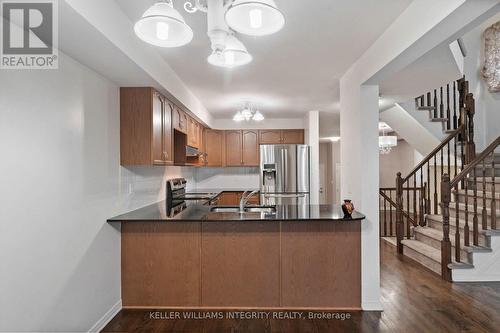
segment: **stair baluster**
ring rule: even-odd
[[[495,230],[497,229],[496,222],[496,208],[495,179],[495,156],[493,151],[492,153],[492,199],[490,208],[491,212],[491,227],[494,231]]]
[[[473,180],[472,188],[473,190],[473,245],[478,246],[479,244],[479,237],[477,209],[477,183],[476,172],[476,168],[474,168],[473,170],[472,168]]]
[[[483,205],[482,210],[482,230],[487,230],[488,226],[487,225],[487,219],[486,200],[486,163],[485,159],[483,159],[482,166],[482,177],[483,181],[482,182]]]
[[[450,281],[452,280],[451,273],[451,269],[448,267],[451,262],[451,242],[449,236],[450,227],[449,226],[449,206],[451,199],[451,194],[450,179],[448,174],[444,174],[441,183],[441,197],[443,217],[443,238],[441,242],[441,273],[444,280]]]
[[[434,108],[434,113],[433,111],[434,118],[437,118],[438,112],[437,114],[438,110],[438,106],[437,95],[437,91],[435,88],[434,93],[434,102],[433,104]]]
[[[446,85],[447,89],[446,93],[447,97],[447,105],[446,116],[447,120],[446,125],[447,130],[450,130],[451,125],[451,121],[450,100],[450,88],[449,84]]]
[[[453,113],[454,111],[453,118],[453,129],[455,129],[458,127],[457,118],[457,113],[456,96],[456,83],[454,80],[453,85]]]

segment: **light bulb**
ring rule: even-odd
[[[251,28],[256,29],[258,29],[262,27],[262,10],[260,9],[253,9],[249,11],[250,24]]]
[[[158,39],[163,40],[163,41],[168,40],[169,36],[169,26],[167,23],[163,22],[157,22],[156,27],[156,35]]]
[[[235,61],[235,56],[234,52],[230,51],[226,51],[228,52],[224,52],[224,57],[225,65],[230,67],[234,65]]]

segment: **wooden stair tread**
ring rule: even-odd
[[[441,230],[435,229],[431,227],[423,227],[419,226],[419,227],[414,228],[414,232],[419,233],[436,240],[441,241],[443,237],[443,233]],[[465,246],[464,244],[463,235],[461,235],[461,241],[460,248],[464,251],[469,253],[478,252],[491,252],[490,248],[479,246]],[[455,238],[450,236],[450,240],[452,247],[455,247]]]
[[[440,263],[441,261],[441,251],[420,241],[412,239],[406,239],[401,241],[402,244],[429,258],[435,261]]]
[[[417,240],[410,239],[402,240],[402,244],[407,247],[427,257],[436,262],[441,263],[441,250],[435,248]],[[458,263],[452,260],[452,263],[448,266],[452,269],[458,269],[471,268],[475,267],[471,264],[465,263]]]
[[[489,235],[500,235],[500,230],[491,230],[493,229],[483,230],[481,228],[481,223],[479,223],[479,232],[480,234]],[[433,214],[428,214],[427,213],[426,218],[439,223],[443,223],[443,220],[441,215]],[[465,225],[465,220],[461,219],[459,219],[459,225],[460,229],[463,229]],[[454,217],[450,217],[450,226],[451,226],[455,227],[456,223],[455,219]],[[472,221],[469,221],[469,230],[471,234],[472,232]],[[490,227],[489,223],[487,227]]]

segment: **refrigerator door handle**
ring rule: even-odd
[[[283,161],[284,159],[284,189],[285,191],[289,191],[287,182],[288,180],[288,151],[289,150],[285,149],[283,151],[283,157],[284,155]]]
[[[264,194],[264,197],[267,198],[302,198],[306,196],[306,194]]]

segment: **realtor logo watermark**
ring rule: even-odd
[[[1,26],[1,57],[0,68],[5,69],[58,69],[58,26],[57,5],[56,0],[9,0],[1,0],[1,17],[2,21]]]

